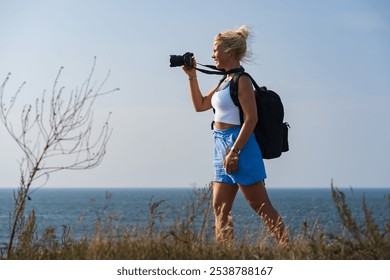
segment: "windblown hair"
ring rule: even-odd
[[[215,41],[222,45],[225,49],[226,52],[230,50],[234,51],[236,58],[241,61],[242,60],[249,56],[247,50],[247,40],[250,35],[249,28],[245,25],[244,25],[235,30],[227,30],[220,33],[215,37]]]

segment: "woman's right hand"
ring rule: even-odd
[[[208,95],[204,96],[202,94],[197,81],[197,73],[195,68],[196,66],[196,61],[194,57],[192,59],[192,63],[193,67],[189,67],[184,65],[182,67],[183,71],[187,74],[189,79],[190,93],[193,103],[196,112],[202,112],[208,110],[212,108],[211,102],[211,98],[216,88],[215,88],[211,91],[210,91]]]
[[[189,78],[196,76],[196,68],[195,70],[196,64],[196,60],[194,56],[192,59],[192,63],[193,67],[189,67],[185,65],[182,66],[183,71],[187,74]]]

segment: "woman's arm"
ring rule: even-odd
[[[236,147],[240,149],[243,148],[253,132],[258,120],[257,109],[255,97],[251,81],[249,77],[242,75],[238,81],[238,98],[243,111],[244,117],[244,122],[240,131],[240,133],[234,145]]]
[[[238,98],[244,114],[245,118],[239,134],[234,144],[234,148],[238,148],[240,150],[244,147],[246,143],[249,139],[253,132],[258,120],[257,115],[257,110],[255,97],[251,81],[249,77],[242,75],[238,81]],[[234,160],[239,156],[232,149],[226,157],[225,162],[225,167],[227,168],[227,172],[231,173],[237,170],[238,165],[235,163],[238,161]],[[229,165],[232,161],[234,164]]]
[[[202,112],[208,110],[212,108],[211,101],[211,99],[217,87],[213,88],[206,96],[203,96],[199,87],[199,86],[196,73],[196,69],[185,66],[181,67],[188,76],[190,85],[190,93],[194,107],[196,112]],[[193,65],[196,65],[196,61],[194,57],[193,60]]]

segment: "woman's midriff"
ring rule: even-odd
[[[229,129],[235,127],[239,126],[238,125],[230,124],[219,122],[215,122],[214,125],[215,128],[218,129],[222,130]]]

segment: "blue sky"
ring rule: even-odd
[[[111,124],[114,130],[105,160],[96,170],[53,174],[47,187],[189,187],[194,183],[203,186],[212,179],[212,158],[213,148],[210,124],[212,112],[194,113],[189,96],[187,79],[181,68],[169,68],[169,55],[193,51],[199,62],[211,64],[213,38],[218,32],[248,24],[254,35],[250,44],[253,54],[250,63],[243,65],[261,85],[265,85],[279,93],[284,103],[286,114],[285,118],[290,124],[290,151],[277,160],[266,161],[269,187],[328,187],[332,178],[337,186],[368,187],[390,187],[390,112],[390,3],[386,1],[343,0],[339,1],[270,1],[263,0],[223,1],[149,1],[0,1],[0,81],[11,71],[12,76],[5,93],[10,96],[23,81],[27,83],[18,102],[31,103],[46,89],[50,89],[60,66],[65,66],[61,83],[70,89],[80,86],[91,68],[94,56],[97,57],[96,79],[101,80],[110,69],[112,74],[106,85],[107,89],[119,87],[119,92],[102,98],[97,104],[95,112],[97,121],[112,111]],[[18,185],[20,151],[0,126],[1,176],[0,187],[12,187]],[[205,93],[218,82],[218,77],[198,74],[201,88]]]

